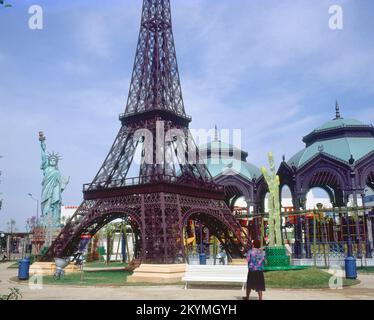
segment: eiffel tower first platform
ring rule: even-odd
[[[123,218],[133,229],[137,239],[135,247],[137,256],[143,264],[173,264],[186,262],[186,256],[182,230],[189,220],[198,221],[208,228],[211,234],[217,237],[232,259],[242,257],[248,245],[247,236],[225,203],[223,187],[215,184],[205,164],[200,161],[196,146],[189,132],[189,125],[191,118],[186,115],[182,96],[172,29],[170,5],[170,0],[144,0],[143,5],[140,31],[132,77],[125,114],[120,115],[121,127],[108,155],[96,176],[90,184],[84,185],[83,202],[55,240],[41,260],[50,262],[55,257],[68,257],[76,252],[82,234],[95,234],[105,225],[118,218]],[[141,154],[136,178],[128,178],[138,149]]]

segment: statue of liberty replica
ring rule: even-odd
[[[42,213],[41,220],[41,226],[46,228],[45,242],[44,246],[50,246],[53,240],[53,235],[61,228],[61,215],[62,193],[66,187],[70,179],[62,177],[58,167],[58,163],[61,159],[58,154],[53,153],[51,154],[46,152],[46,138],[42,132],[39,132],[39,139],[41,147],[41,156],[42,160],[41,169],[43,172],[42,191],[41,198],[41,209]]]

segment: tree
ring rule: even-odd
[[[8,247],[8,256],[10,260],[10,258],[14,248],[12,249],[11,250],[11,246],[13,246],[13,239],[14,239],[13,235],[17,230],[16,225],[16,221],[13,219],[9,219],[11,220],[7,222],[8,230],[9,235],[10,233],[8,240],[9,238],[10,242],[12,245]]]
[[[106,238],[107,242],[107,246],[106,255],[107,256],[106,261],[107,265],[110,261],[111,254],[113,247],[113,242],[115,233],[117,228],[115,224],[111,223],[108,223],[103,229],[103,233]]]
[[[8,231],[12,236],[13,234],[13,233],[17,231],[16,222],[14,219],[9,219],[11,220],[7,222],[8,230]]]
[[[37,217],[33,216],[32,217],[27,219],[26,222],[26,227],[25,225],[26,232],[32,232],[37,225],[36,224],[36,218]]]
[[[0,0],[0,6],[3,6],[5,8],[12,7],[12,5],[8,3],[7,4],[4,0]]]
[[[4,295],[0,295],[0,300],[17,300],[21,298],[22,298],[22,293],[21,295],[20,289],[16,288],[9,288],[10,292],[9,293]]]

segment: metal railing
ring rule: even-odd
[[[183,182],[181,176],[161,175],[153,175],[151,176],[144,176],[113,180],[108,183],[106,182],[88,183],[83,185],[83,191],[94,191],[106,189],[111,188],[116,188],[132,186],[150,184],[165,183],[182,185],[191,186],[190,184]],[[212,181],[203,181],[195,180],[195,181],[199,187],[224,192],[224,187],[220,185],[216,184]]]

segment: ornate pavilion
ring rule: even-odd
[[[247,162],[248,152],[239,149],[232,145],[219,140],[216,128],[215,138],[212,142],[199,146],[200,155],[201,155],[215,181],[225,187],[226,202],[233,211],[235,203],[239,198],[243,197],[249,211],[252,206],[255,212],[261,212],[263,208],[262,200],[267,191],[267,187],[262,175],[261,170],[252,163]]]
[[[326,191],[334,208],[352,206],[364,205],[365,188],[369,187],[374,191],[374,127],[354,119],[346,119],[341,116],[338,102],[335,108],[335,118],[318,127],[304,137],[305,148],[299,151],[286,162],[285,156],[278,170],[282,190],[284,186],[289,186],[295,211],[306,210],[306,201],[307,193],[313,188],[320,188]],[[267,191],[267,186],[260,169],[251,163],[247,162],[248,153],[233,146],[219,140],[216,132],[214,140],[210,143],[200,146],[201,155],[205,155],[205,162],[215,181],[225,187],[226,202],[235,213],[235,202],[242,196],[247,205],[246,212],[248,222],[244,224],[249,227],[252,238],[260,238],[260,233],[257,219],[253,219],[253,214],[262,214],[265,210],[264,204]],[[366,247],[366,256],[370,256],[369,238],[372,242],[374,238],[374,222],[371,215],[359,221],[350,220],[349,213],[346,218],[340,214],[330,227],[332,231],[340,216],[342,227],[347,226],[337,237],[331,236],[331,241],[347,241],[346,233],[351,234],[353,241],[362,241]],[[312,226],[311,221],[305,217],[295,219],[293,223],[295,228],[294,258],[311,258],[310,237]]]
[[[336,115],[334,119],[315,129],[303,138],[306,147],[297,153],[287,161],[283,161],[278,172],[281,178],[281,186],[288,185],[291,191],[295,207],[305,209],[306,194],[311,188],[318,187],[323,189],[327,192],[334,207],[346,207],[351,195],[356,203],[359,196],[363,200],[365,195],[364,191],[366,187],[374,188],[374,127],[354,119],[345,119],[341,117],[338,104],[336,106]]]

